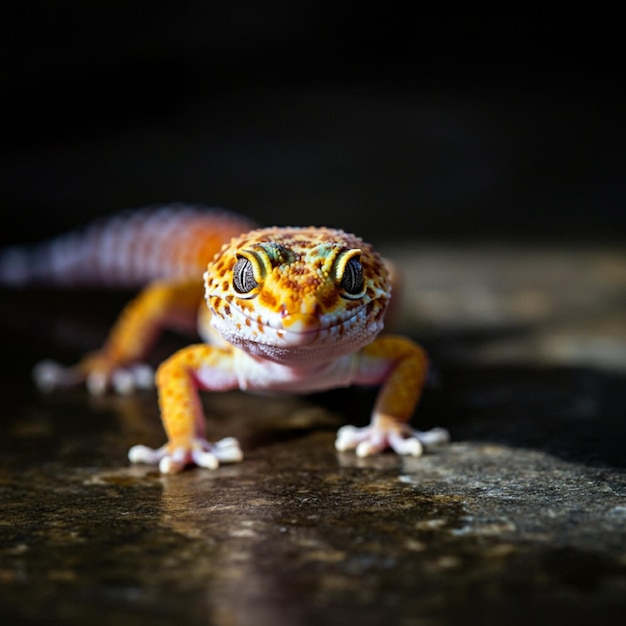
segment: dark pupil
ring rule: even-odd
[[[239,258],[233,268],[233,285],[236,292],[244,294],[244,293],[248,293],[258,286],[258,284],[254,278],[254,274],[252,264],[247,258]]]
[[[364,281],[362,265],[360,263],[356,258],[352,258],[346,265],[344,273],[341,282],[341,286],[347,293],[355,295],[361,292],[363,288]]]

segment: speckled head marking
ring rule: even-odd
[[[328,360],[354,351],[371,342],[382,328],[384,313],[390,298],[390,281],[382,260],[372,247],[357,237],[339,230],[312,227],[261,228],[234,239],[218,253],[205,274],[206,300],[212,314],[212,324],[226,340],[251,354],[287,364],[302,361]]]

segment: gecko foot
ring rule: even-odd
[[[50,360],[45,360],[38,363],[33,370],[33,378],[37,386],[41,391],[50,392],[60,388],[66,388],[78,385],[84,382],[91,395],[103,395],[109,388],[121,395],[128,395],[140,389],[149,389],[154,387],[154,372],[150,366],[143,364],[135,364],[125,367],[121,367],[108,371],[102,368],[77,365],[72,367],[67,367]]]
[[[425,449],[437,445],[447,443],[450,438],[448,431],[442,428],[435,428],[428,431],[418,431],[405,424],[398,425],[394,423],[393,426],[383,427],[375,423],[363,428],[359,428],[352,426],[345,426],[338,430],[335,446],[339,452],[354,449],[358,457],[364,457],[379,453],[388,448],[400,455],[421,456]]]
[[[175,446],[167,444],[160,448],[154,449],[141,445],[133,446],[129,451],[128,456],[131,463],[158,464],[160,472],[166,474],[178,473],[187,465],[191,464],[208,469],[217,469],[221,463],[232,463],[242,461],[243,455],[239,443],[235,438],[229,437],[212,444],[203,438],[195,438],[189,446]]]

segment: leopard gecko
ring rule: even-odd
[[[419,456],[426,447],[447,442],[449,433],[441,428],[418,432],[408,424],[420,396],[429,364],[424,349],[406,337],[381,333],[392,290],[389,267],[372,246],[356,236],[337,229],[321,227],[281,227],[257,228],[249,219],[221,210],[176,205],[128,212],[94,223],[88,228],[27,248],[10,248],[0,253],[0,285],[22,286],[30,284],[136,286],[144,289],[124,308],[103,347],[69,368],[48,360],[37,365],[33,373],[37,385],[45,390],[83,383],[93,395],[112,390],[123,394],[155,383],[167,443],[157,450],[139,444],[129,450],[129,461],[156,464],[163,473],[176,473],[189,464],[215,470],[221,463],[243,460],[240,444],[232,437],[211,444],[205,437],[205,421],[198,395],[199,389],[216,392],[235,389],[283,393],[310,393],[349,385],[381,386],[368,427],[344,426],[338,431],[335,444],[338,451],[354,449],[361,458],[390,448],[398,454]],[[160,365],[155,374],[142,363],[162,329],[196,324],[202,341],[179,350]]]

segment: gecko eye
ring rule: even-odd
[[[244,257],[240,257],[235,264],[232,271],[233,273],[233,286],[236,292],[242,294],[246,294],[250,292],[259,285],[255,279],[253,266],[250,260]]]
[[[346,263],[340,285],[347,295],[358,296],[362,294],[364,283],[363,268],[357,257],[353,257]]]

